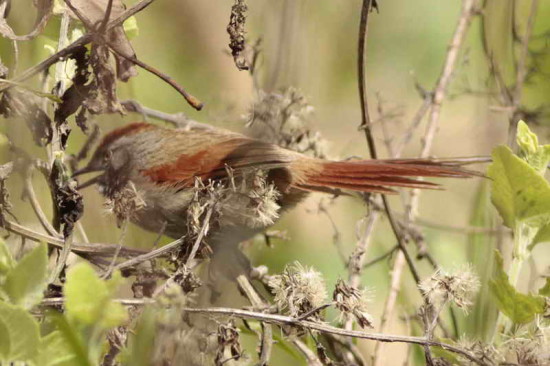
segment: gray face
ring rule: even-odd
[[[131,173],[132,163],[131,154],[124,144],[118,141],[107,146],[102,146],[96,150],[90,161],[86,167],[75,172],[74,176],[94,172],[101,173],[97,176],[79,186],[83,188],[96,183],[100,186],[100,190],[104,195],[109,196],[116,191],[124,186],[128,181]]]

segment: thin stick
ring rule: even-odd
[[[155,300],[148,298],[143,298],[141,299],[113,299],[112,301],[119,303],[126,306],[142,306],[155,303]],[[66,302],[64,297],[56,297],[54,298],[47,298],[42,300],[40,304],[42,306],[49,306],[62,305]]]
[[[32,175],[34,168],[31,164],[28,168],[25,175],[24,182],[25,196],[28,198],[32,208],[36,215],[40,223],[47,232],[51,235],[56,237],[60,237],[60,235],[51,224],[46,216],[39,203],[32,184]]]
[[[208,230],[210,225],[210,220],[216,203],[211,202],[207,210],[204,220],[203,224],[193,246],[188,258],[187,257],[186,266],[190,268],[196,254],[202,242],[202,241]]]
[[[135,64],[158,77],[159,78],[164,81],[181,94],[188,103],[195,109],[199,111],[203,108],[204,104],[198,99],[189,93],[180,85],[168,75],[155,68],[136,58],[136,57],[127,55],[121,52],[111,45],[113,43],[107,42],[112,52],[121,57]]]
[[[59,237],[55,237],[40,233],[9,220],[5,220],[3,228],[11,232],[34,241],[45,242],[57,248],[62,249],[64,245],[64,240]],[[90,255],[108,257],[112,256],[118,247],[117,245],[100,243],[74,243],[70,250],[76,254],[89,256]],[[120,256],[130,257],[143,254],[143,250],[135,248],[123,247],[120,252]]]
[[[508,146],[514,146],[516,138],[516,131],[518,119],[518,110],[521,105],[521,100],[524,86],[528,71],[527,64],[529,53],[529,43],[532,33],[538,7],[538,0],[532,0],[528,17],[526,29],[521,41],[521,47],[520,54],[517,61],[516,74],[516,79],[514,89],[512,92],[511,109],[511,114],[509,122],[508,141]]]
[[[128,55],[118,50],[108,38],[104,36],[106,23],[110,16],[112,4],[112,0],[109,0],[109,2],[104,19],[97,32],[92,23],[92,22],[73,5],[70,0],[64,0],[66,4],[81,21],[89,31],[96,36],[96,39],[101,41],[108,45],[111,51],[117,55],[141,67],[147,71],[155,75],[167,83],[179,92],[194,109],[201,110],[204,104],[197,99],[197,98],[190,94],[181,86],[170,77],[162,72],[138,59],[133,55]]]
[[[184,243],[185,239],[186,238],[182,237],[162,247],[143,254],[128,260],[117,265],[112,270],[120,270],[128,268],[134,266],[138,264],[158,257],[163,256],[169,252],[180,246]]]
[[[168,122],[172,124],[176,127],[182,128],[195,129],[210,130],[214,128],[210,125],[198,122],[193,120],[189,118],[183,113],[179,113],[171,114],[153,109],[147,107],[142,105],[136,101],[132,100],[126,100],[121,102],[127,111],[138,113],[143,115],[147,117],[150,117]]]
[[[260,344],[259,365],[263,366],[267,365],[270,359],[272,350],[272,340],[273,334],[271,325],[261,322],[262,330]],[[266,307],[266,305],[260,296],[256,291],[246,276],[241,275],[237,277],[237,281],[240,287],[243,291],[255,309],[260,310]]]
[[[269,323],[296,326],[331,334],[349,337],[372,340],[380,342],[390,342],[416,344],[424,346],[437,347],[456,353],[479,365],[488,366],[488,364],[466,351],[458,347],[438,341],[429,341],[422,337],[406,336],[376,333],[369,333],[361,331],[346,330],[322,323],[305,320],[298,320],[292,317],[276,314],[261,313],[247,310],[218,307],[213,307],[209,308],[182,308],[182,313],[190,313],[210,315],[221,315],[245,319],[253,319]]]
[[[428,157],[432,147],[439,120],[441,106],[454,72],[457,59],[471,21],[475,13],[477,2],[476,0],[463,0],[462,5],[461,14],[446,55],[443,67],[432,93],[428,93],[431,97],[430,102],[430,112],[426,132],[422,141],[423,145],[420,155],[421,159]],[[406,252],[400,251],[397,255],[393,266],[391,282],[392,286],[382,313],[381,322],[379,330],[382,333],[386,331],[389,324],[388,320],[392,318],[393,311],[396,303],[397,293],[400,287],[401,276],[403,271],[401,267],[410,261]],[[416,215],[420,191],[416,189],[411,192],[411,198],[406,210],[405,217],[406,221],[413,222]],[[383,344],[377,344],[375,350],[373,366],[378,366],[382,364]],[[416,124],[423,118],[423,114],[427,112],[426,99],[424,99],[419,111],[415,116],[413,123]],[[416,274],[415,282],[419,282],[420,278]]]
[[[363,269],[365,269],[379,262],[380,262],[389,257],[399,249],[399,247],[400,246],[396,245],[391,249],[389,250],[385,253],[371,260],[363,265]]]

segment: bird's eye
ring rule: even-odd
[[[111,150],[107,150],[104,154],[104,161],[107,162],[111,160],[112,156],[112,152]]]

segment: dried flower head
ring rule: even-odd
[[[318,132],[314,132],[309,128],[308,123],[314,109],[307,101],[305,97],[297,89],[289,88],[279,93],[267,93],[260,91],[258,99],[254,104],[248,118],[247,126],[252,128],[252,136],[268,142],[315,157],[322,158],[326,158],[325,149],[326,144]]]
[[[215,360],[215,365],[223,365],[227,359],[231,359],[238,360],[242,357],[242,350],[241,346],[239,342],[239,331],[236,327],[233,321],[229,321],[228,323],[224,324],[219,324],[218,329],[217,336],[218,344],[218,348]],[[228,349],[230,354],[226,359],[225,354]]]
[[[122,223],[130,219],[140,210],[145,207],[145,203],[136,189],[135,185],[130,181],[122,189],[113,191],[109,198],[107,198],[104,204],[107,210],[114,214],[117,220],[117,225],[120,227]]]
[[[550,364],[550,327],[542,325],[539,317],[534,326],[529,329],[522,329],[520,333],[514,335],[502,344],[502,353],[505,354],[506,361],[514,364],[523,365],[541,366]]]
[[[498,364],[503,361],[503,357],[499,352],[494,345],[484,343],[478,340],[473,340],[462,337],[457,343],[457,345],[464,350],[467,351],[479,360],[487,362],[487,364]],[[474,362],[459,355],[461,365],[468,366],[473,366],[477,364]]]
[[[471,266],[467,265],[448,272],[442,269],[438,269],[432,276],[422,281],[419,285],[420,290],[424,293],[431,305],[436,306],[441,306],[450,301],[454,303],[459,307],[465,310],[473,304],[474,297],[480,287],[480,283],[478,277],[472,270]]]
[[[265,172],[260,170],[254,170],[242,172],[237,176],[233,176],[232,170],[228,167],[229,178],[223,182],[211,182],[205,183],[197,179],[195,187],[195,196],[187,210],[189,232],[196,235],[202,227],[203,215],[210,206],[215,204],[215,210],[212,221],[218,221],[223,216],[225,225],[231,225],[240,226],[244,225],[255,228],[262,228],[273,224],[279,216],[280,206],[278,202],[280,195],[274,185],[267,182]]]
[[[349,285],[343,280],[339,279],[335,287],[333,294],[333,298],[336,308],[341,311],[342,315],[346,317],[350,316],[354,316],[358,323],[362,328],[367,327],[373,327],[373,317],[367,312],[367,305],[369,301],[367,294],[367,291],[358,289]]]
[[[319,272],[311,268],[303,267],[298,261],[286,266],[282,274],[273,276],[269,280],[269,285],[275,295],[275,303],[282,309],[287,309],[291,316],[299,316],[315,309],[323,305],[327,297],[326,289],[324,280]]]

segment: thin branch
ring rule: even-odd
[[[24,189],[25,197],[28,198],[32,208],[36,215],[40,223],[47,232],[51,235],[56,237],[60,237],[60,235],[51,224],[48,219],[41,207],[38,200],[33,187],[32,182],[32,175],[34,168],[31,164],[27,169],[24,179]]]
[[[126,306],[142,306],[155,303],[155,300],[148,298],[143,298],[141,299],[113,299],[112,301],[119,303]],[[40,303],[41,306],[51,306],[62,305],[66,302],[64,297],[56,297],[54,298],[47,298],[43,299]]]
[[[295,326],[317,331],[341,336],[372,340],[380,342],[418,344],[424,346],[439,347],[448,351],[458,354],[479,365],[488,366],[490,365],[479,359],[470,353],[458,347],[438,341],[429,341],[422,337],[406,336],[376,333],[369,333],[361,331],[346,330],[322,323],[304,320],[298,320],[292,317],[276,314],[261,313],[247,310],[218,307],[212,307],[210,308],[181,308],[182,313],[191,313],[209,315],[218,315],[234,317],[244,319],[252,319],[269,323],[285,325]]]
[[[164,81],[181,94],[188,103],[195,109],[199,111],[203,108],[204,104],[198,99],[189,93],[180,85],[168,75],[155,68],[136,58],[136,57],[127,55],[121,52],[114,47],[113,47],[111,42],[107,42],[112,52],[121,57],[135,64],[158,77],[159,78]]]
[[[363,129],[366,137],[371,158],[373,159],[377,159],[377,154],[374,140],[371,128],[372,127],[368,108],[368,103],[366,95],[366,80],[365,69],[367,40],[368,22],[368,18],[372,8],[372,0],[363,0],[362,6],[358,40],[358,57],[357,61],[358,83],[362,122],[360,128]]]
[[[368,21],[368,16],[371,10],[373,4],[371,0],[364,0],[362,5],[361,18],[359,30],[358,55],[357,67],[358,73],[358,79],[359,93],[361,104],[361,110],[362,122],[361,126],[364,130],[370,154],[373,159],[377,159],[377,154],[371,127],[371,122],[368,107],[366,92],[365,61],[365,52],[367,39]],[[385,195],[382,195],[382,202],[391,227],[395,235],[401,251],[405,257],[410,270],[416,282],[420,282],[420,277],[413,261],[406,248],[405,240],[394,218],[387,199]]]
[[[64,240],[59,237],[55,237],[40,233],[16,223],[5,219],[3,228],[11,232],[34,241],[45,242],[59,249],[62,249],[64,245]],[[118,245],[98,243],[74,243],[70,250],[76,254],[89,257],[91,255],[105,257],[110,257],[114,254],[118,247]],[[125,247],[121,248],[120,255],[126,257],[132,257],[137,255],[144,254],[143,250],[135,248]]]
[[[379,211],[375,209],[369,213],[363,232],[356,245],[354,250],[349,259],[348,268],[349,275],[348,280],[349,285],[357,289],[360,285],[362,272],[364,268],[364,262],[366,258],[367,249],[375,227],[375,224],[379,216]],[[344,326],[345,329],[351,330],[353,327],[353,317],[348,317]]]
[[[180,113],[171,114],[153,109],[147,107],[142,105],[136,101],[132,100],[126,100],[121,102],[121,103],[127,111],[132,112],[138,113],[146,117],[150,117],[168,122],[179,128],[184,128],[192,130],[195,129],[210,130],[214,128],[210,125],[198,122],[191,119],[187,117],[184,113],[180,112]]]
[[[210,224],[210,220],[216,204],[215,202],[210,202],[204,219],[203,224],[195,241],[191,251],[186,261],[186,266],[190,268],[195,256],[199,249],[203,239],[207,232],[209,228]]]
[[[323,364],[319,359],[317,355],[303,342],[295,337],[293,337],[292,342],[297,349],[301,352],[306,360],[308,366],[323,366]]]
[[[138,264],[155,258],[163,256],[166,254],[182,245],[185,241],[184,236],[162,247],[143,254],[116,265],[113,270],[120,270],[132,267]]]
[[[422,143],[421,158],[427,158],[430,153],[439,123],[440,112],[441,106],[445,97],[455,69],[457,59],[471,21],[476,12],[477,0],[463,0],[462,5],[461,13],[445,58],[441,73],[432,92],[426,94],[430,99],[430,105],[428,109],[425,97],[423,102],[413,121],[413,127],[419,123],[425,113],[430,111],[426,130]],[[396,303],[397,293],[399,291],[403,266],[407,263],[410,267],[410,257],[407,252],[401,250],[397,255],[393,267],[391,281],[392,286],[383,310],[379,332],[385,332],[390,318]],[[412,191],[410,200],[405,215],[406,222],[413,222],[416,215],[420,193],[418,189]],[[383,346],[380,344],[376,344],[374,359],[373,365],[377,366],[382,364]],[[426,348],[426,352],[427,362],[431,359],[428,348]],[[419,283],[419,276],[413,274],[416,283]],[[394,228],[395,222],[390,219],[390,223]]]
[[[71,10],[80,20],[90,32],[94,35],[97,40],[106,44],[113,53],[137,65],[161,79],[178,91],[191,106],[197,110],[201,110],[203,107],[203,103],[198,100],[197,98],[190,94],[181,86],[169,76],[163,73],[159,70],[138,59],[135,55],[129,55],[125,54],[118,49],[113,44],[105,35],[105,30],[104,23],[108,21],[111,10],[111,6],[108,6],[104,20],[98,31],[95,30],[92,22],[73,5],[70,0],[64,0],[67,5]],[[109,5],[112,5],[112,0],[110,0]]]
[[[273,339],[273,333],[271,325],[261,322],[262,331],[260,343],[259,366],[267,366],[271,356]],[[236,279],[239,285],[255,309],[260,310],[266,307],[266,305],[245,275],[241,275]]]
[[[513,146],[516,139],[516,133],[517,123],[519,118],[518,111],[521,105],[522,94],[528,71],[527,64],[529,53],[529,44],[534,26],[538,5],[538,0],[532,0],[531,3],[530,10],[524,35],[521,38],[521,46],[520,53],[517,60],[516,75],[514,90],[512,91],[511,110],[511,114],[509,122],[508,141],[509,146]]]
[[[396,245],[394,247],[389,250],[385,253],[373,259],[372,259],[368,262],[363,264],[363,269],[365,269],[392,256],[399,248],[399,247],[400,246]]]

